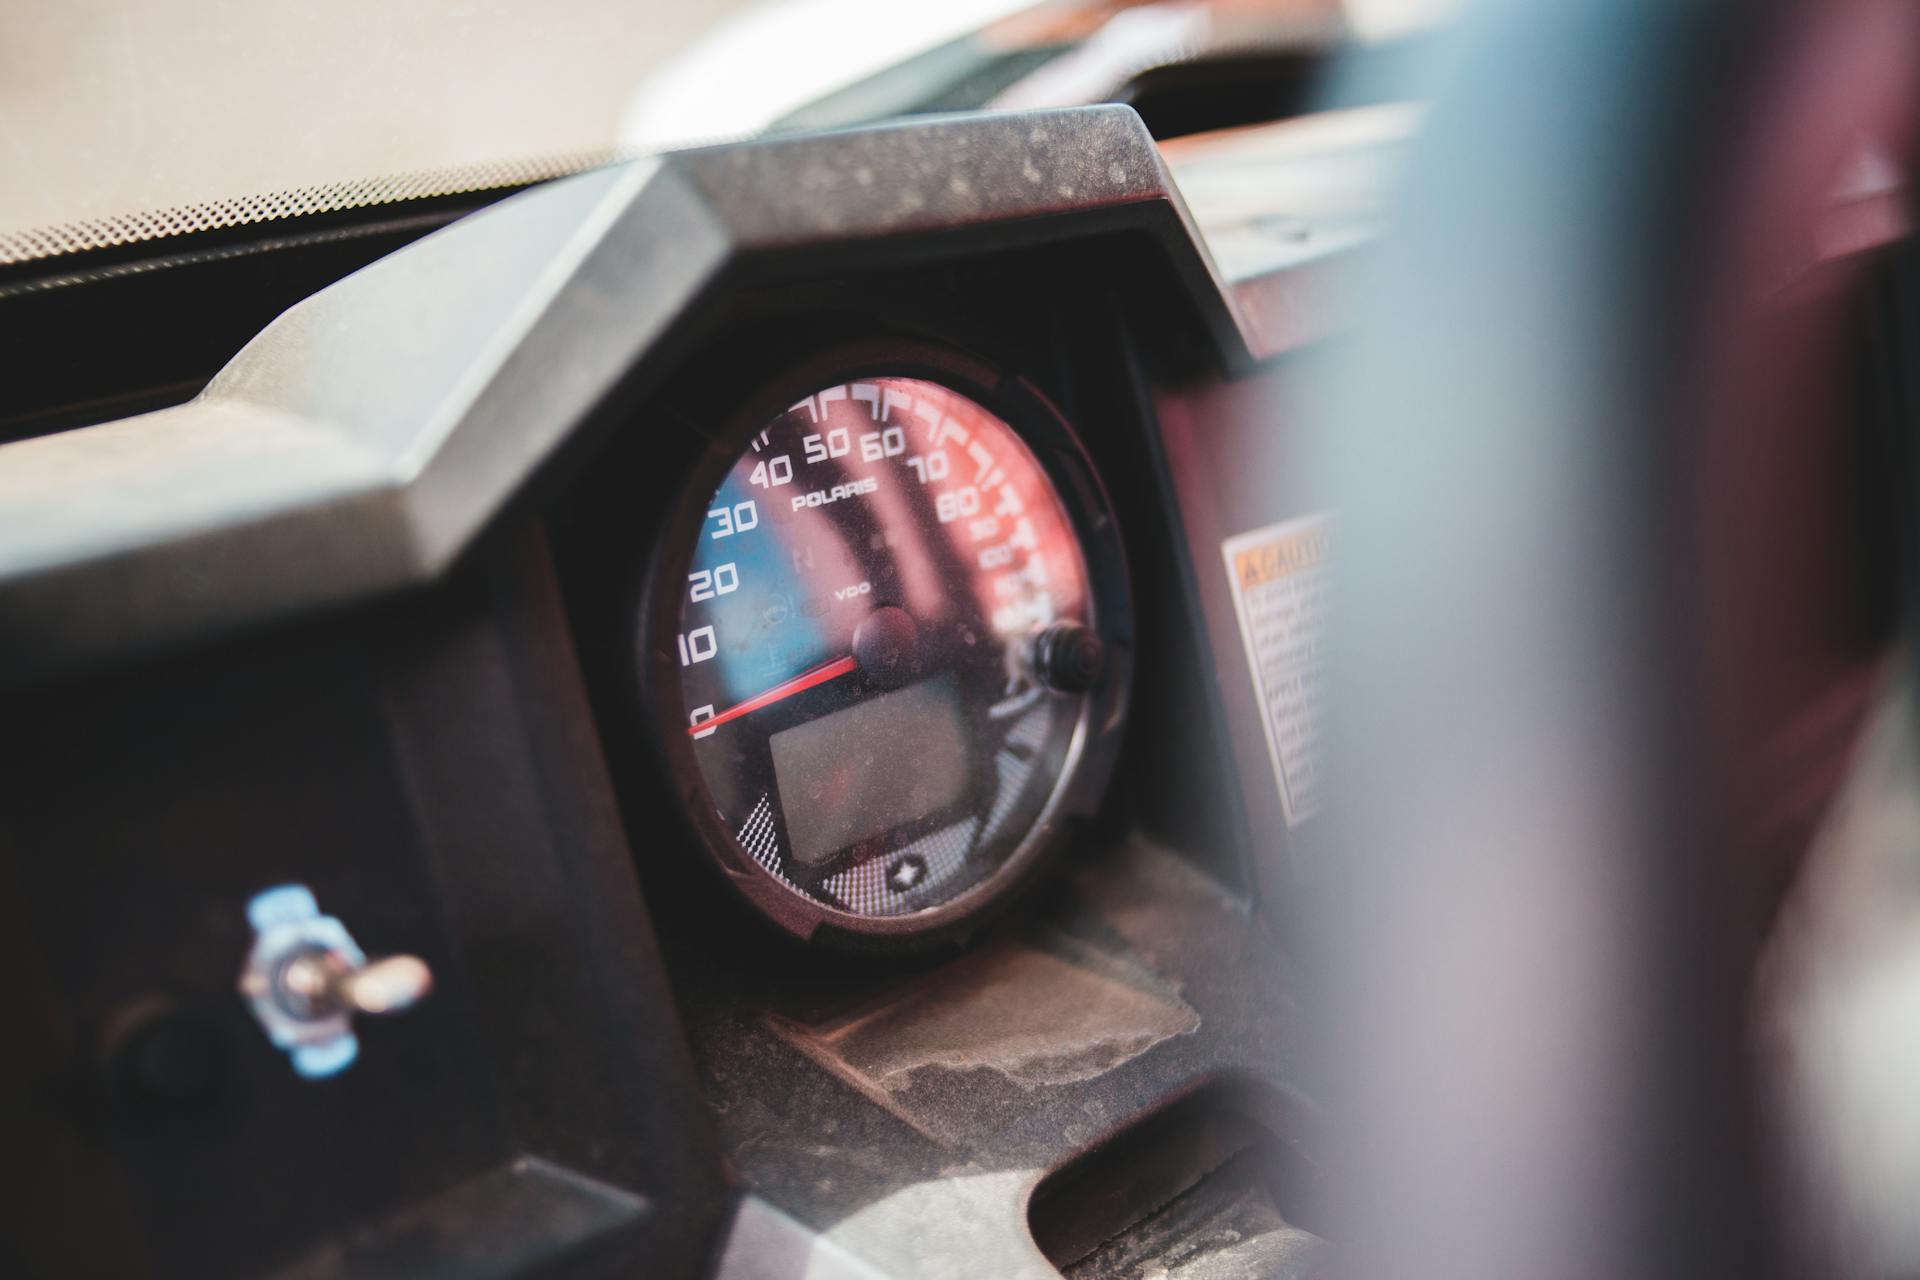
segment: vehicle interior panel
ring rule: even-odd
[[[605,5],[562,0],[546,25],[615,43],[570,87],[565,66],[592,52],[478,5],[450,28],[449,57],[498,27],[502,92],[547,94],[521,131],[568,144],[531,157],[447,151],[486,86],[436,69],[373,153],[421,164],[109,215],[48,178],[26,207],[73,206],[69,220],[0,226],[0,969],[0,1107],[13,1174],[0,1198],[0,1275],[28,1277],[710,1277],[714,1280],[1318,1280],[1337,1275],[1920,1275],[1898,1212],[1920,1141],[1903,1105],[1911,867],[1913,247],[1908,183],[1920,79],[1896,0],[1696,7],[982,1],[919,14],[845,0],[719,6],[642,33]],[[333,58],[332,29],[277,64],[306,84]],[[574,118],[644,65],[616,120]],[[231,156],[230,172],[293,172],[295,157]]]

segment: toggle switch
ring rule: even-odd
[[[359,1052],[352,1021],[359,1015],[383,1016],[403,1012],[430,994],[434,980],[427,964],[415,956],[402,955],[369,960],[339,919],[321,913],[313,893],[304,885],[293,884],[267,889],[250,900],[246,912],[256,937],[237,985],[253,1015],[274,1045],[288,1052],[296,1073],[307,1079],[325,1078],[349,1067]]]

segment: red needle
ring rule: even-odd
[[[715,715],[707,720],[689,726],[687,731],[690,736],[697,735],[789,697],[854,671],[858,665],[856,658],[848,655],[820,665],[770,688]]]

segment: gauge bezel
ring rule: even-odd
[[[1127,565],[1112,508],[1092,462],[1070,424],[1033,384],[940,346],[890,340],[837,347],[787,367],[726,416],[691,469],[664,523],[642,593],[636,636],[646,711],[685,819],[729,885],[766,919],[798,939],[866,948],[926,946],[963,935],[980,924],[1038,871],[1076,823],[1097,811],[1112,771],[1130,697],[1134,635]],[[945,903],[901,916],[863,916],[821,903],[779,880],[750,856],[723,821],[709,795],[685,725],[674,636],[680,624],[680,591],[703,529],[707,502],[758,432],[805,396],[837,383],[880,376],[924,378],[965,396],[1005,422],[1034,455],[1058,495],[1086,563],[1090,620],[1109,654],[1105,676],[1085,701],[1054,788],[1025,837],[998,867]]]

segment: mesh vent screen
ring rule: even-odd
[[[521,186],[615,163],[631,157],[622,151],[602,150],[561,154],[537,159],[421,171],[400,176],[301,188],[223,201],[82,221],[21,231],[0,231],[0,266],[216,229],[262,223],[312,214],[388,204],[410,200]]]

